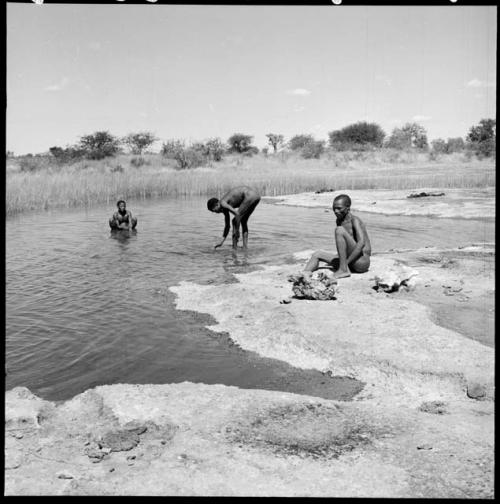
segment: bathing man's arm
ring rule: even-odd
[[[218,244],[216,244],[214,248],[217,248],[221,246],[224,242],[229,232],[230,228],[230,220],[229,211],[224,209],[225,225],[223,232],[223,237],[222,241]]]

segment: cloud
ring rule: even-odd
[[[488,82],[486,81],[482,81],[476,78],[475,78],[471,80],[466,84],[466,87],[476,88],[495,87],[497,87],[495,83]]]
[[[428,121],[432,119],[432,117],[431,116],[421,115],[416,115],[412,117],[413,122],[414,121]]]
[[[295,104],[293,108],[293,111],[296,112],[301,112],[305,110],[305,107],[304,106]]]
[[[289,90],[288,89],[287,94],[291,95],[300,96],[306,96],[311,94],[311,92],[309,90],[301,88],[295,88],[297,89]]]
[[[67,87],[69,83],[69,79],[67,77],[63,77],[61,81],[59,83],[50,85],[48,86],[44,89],[45,91],[54,92],[60,91]]]

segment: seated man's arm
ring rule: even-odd
[[[353,261],[359,258],[362,254],[363,248],[365,244],[364,237],[364,233],[362,228],[358,219],[353,219],[352,224],[354,234],[357,238],[356,245],[347,259],[347,263],[349,264]]]
[[[132,230],[132,224],[133,226],[132,220],[133,216],[132,218],[132,213],[129,211],[127,211],[128,217],[128,229],[131,230]]]

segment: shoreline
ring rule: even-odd
[[[222,285],[202,285],[185,282],[169,289],[176,294],[176,308],[211,315],[210,330],[228,335],[238,345],[261,356],[281,360],[293,366],[362,381],[365,387],[351,401],[327,399],[295,393],[189,383],[158,385],[113,384],[96,387],[59,404],[38,398],[21,386],[6,392],[6,495],[200,495],[279,496],[492,498],[494,457],[494,333],[481,343],[474,336],[474,322],[446,320],[437,325],[433,304],[451,312],[464,311],[477,322],[486,319],[494,298],[494,244],[475,244],[453,249],[426,248],[388,251],[373,256],[370,272],[339,280],[336,301],[313,301],[293,299],[287,276],[300,270],[311,251],[296,252],[296,263],[268,266],[253,272],[235,274],[236,282]],[[417,273],[411,290],[374,291],[374,277],[404,271]]]

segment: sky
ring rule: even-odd
[[[47,152],[50,147],[76,144],[83,135],[105,130],[117,136],[149,130],[159,138],[155,150],[166,140],[202,141],[216,136],[225,141],[234,133],[252,134],[256,146],[266,146],[266,133],[284,134],[286,140],[297,134],[312,134],[315,138],[328,140],[328,133],[359,121],[377,122],[387,134],[408,122],[417,122],[426,128],[429,139],[467,136],[470,127],[484,118],[496,118],[496,37],[497,11],[495,6],[341,6],[264,6],[121,4],[7,4],[7,77],[6,148],[16,154]]]

